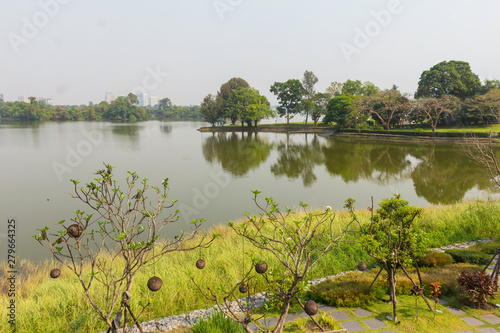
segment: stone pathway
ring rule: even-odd
[[[340,310],[332,306],[319,305],[319,309],[323,312],[325,312],[338,322],[348,332],[361,332],[392,333],[396,333],[392,330],[383,330],[388,327],[385,322],[377,318],[375,314],[364,309],[350,309]],[[500,333],[500,317],[493,314],[489,314],[483,315],[478,318],[472,317],[466,314],[463,310],[447,306],[444,308],[454,315],[459,317],[464,323],[462,331],[452,333]],[[259,326],[263,328],[272,328],[277,322],[278,318],[274,317],[264,319],[260,321]],[[302,310],[301,312],[290,314],[291,318],[286,322],[290,322],[304,318],[310,318]],[[256,326],[253,325],[249,327],[255,332],[259,332]],[[446,304],[446,301],[442,299],[441,304]]]

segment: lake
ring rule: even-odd
[[[206,227],[241,218],[245,212],[257,213],[250,190],[260,190],[262,198],[270,195],[282,206],[297,207],[301,200],[314,208],[330,207],[341,210],[345,200],[351,197],[355,199],[357,208],[368,208],[372,195],[375,203],[398,192],[413,205],[446,204],[474,198],[485,198],[493,194],[495,189],[485,169],[467,159],[456,146],[448,144],[412,144],[373,142],[329,138],[311,134],[241,133],[200,133],[196,129],[207,124],[199,122],[171,122],[149,121],[129,124],[100,122],[30,123],[0,123],[1,188],[0,217],[4,222],[0,228],[0,247],[6,248],[7,219],[14,218],[17,223],[17,258],[40,260],[50,258],[49,252],[30,237],[45,225],[57,229],[54,224],[63,219],[69,220],[75,210],[86,208],[78,200],[70,197],[74,187],[69,179],[77,179],[84,183],[91,181],[104,162],[116,167],[114,173],[120,179],[125,179],[128,171],[135,171],[152,185],[160,185],[163,178],[169,178],[170,198],[179,200],[175,207],[181,211],[181,219],[169,228],[164,236],[168,236],[190,228],[189,221],[196,218],[206,218]]]

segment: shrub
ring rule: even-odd
[[[387,292],[383,286],[384,283],[382,278],[377,278],[378,285],[383,287],[374,286],[367,295],[366,292],[374,277],[373,276],[361,273],[349,273],[335,279],[331,279],[311,287],[309,293],[310,298],[318,302],[334,306],[351,307],[359,307],[372,304],[378,297],[381,297]]]
[[[207,319],[202,319],[196,324],[192,326],[192,333],[210,333],[214,332],[235,333],[241,333],[245,332],[241,325],[227,317],[221,312],[217,311],[214,315]]]
[[[477,251],[486,253],[491,255],[495,254],[497,250],[500,246],[500,242],[498,241],[491,241],[493,242],[478,243],[470,247],[469,246],[469,250]]]
[[[476,305],[480,308],[486,305],[489,298],[495,297],[498,292],[498,288],[496,279],[493,279],[489,274],[484,274],[477,270],[471,272],[465,271],[461,271],[459,278],[457,280],[459,284],[462,295],[463,298],[470,301]]]
[[[462,263],[468,263],[480,265],[486,265],[491,260],[491,256],[485,253],[477,251],[473,251],[464,249],[454,249],[450,250],[446,250],[445,252],[451,255],[453,259],[457,262]]]
[[[451,255],[447,253],[434,251],[429,251],[422,257],[418,257],[417,260],[419,266],[426,267],[441,267],[452,263],[453,259]]]

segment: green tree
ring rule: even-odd
[[[160,110],[164,110],[169,109],[172,105],[172,103],[170,99],[168,98],[164,98],[159,101],[159,108]]]
[[[242,124],[247,123],[250,128],[253,120],[255,126],[262,119],[273,115],[273,111],[269,109],[269,102],[265,96],[260,95],[259,91],[253,88],[246,88],[243,87],[233,90],[231,97],[224,103],[223,109],[223,113],[231,118],[240,119]]]
[[[222,108],[221,110],[222,99],[218,96],[216,97],[210,94],[206,96],[201,104],[201,114],[204,120],[209,123],[213,126],[214,128],[215,124],[222,115]]]
[[[342,86],[342,95],[349,94],[355,96],[370,96],[377,93],[381,90],[372,83],[368,81],[363,83],[359,80],[352,80],[348,79]]]
[[[397,323],[396,298],[396,270],[400,266],[406,274],[404,266],[412,263],[415,254],[420,254],[423,250],[422,240],[413,226],[415,221],[422,213],[422,209],[409,205],[408,201],[402,200],[398,194],[394,198],[388,199],[383,199],[379,204],[380,209],[377,209],[377,214],[372,217],[371,223],[362,225],[362,234],[361,239],[362,245],[370,256],[374,258],[381,263],[388,276],[390,300],[391,300],[393,309],[393,320]],[[354,219],[357,220],[353,207],[354,199],[347,199],[346,205]]]
[[[312,113],[314,102],[314,97],[316,93],[314,89],[315,84],[318,82],[318,79],[312,71],[307,71],[307,69],[304,73],[302,81],[303,89],[304,89],[303,96],[304,98],[302,102],[302,110],[306,117],[305,120],[305,124],[307,127],[308,117],[311,111]]]
[[[333,81],[327,89],[326,89],[325,93],[329,95],[330,99],[334,97],[342,94],[343,83],[337,81]]]
[[[481,89],[481,83],[477,75],[472,72],[469,63],[461,61],[444,61],[435,65],[421,74],[417,90],[415,94],[415,98],[430,97],[434,97],[438,98],[444,95],[452,95],[462,99],[473,96]]]
[[[331,98],[329,94],[327,93],[316,93],[313,100],[313,108],[311,114],[311,118],[314,122],[314,126],[316,126],[319,120],[326,112],[326,107],[330,98]]]
[[[345,128],[348,121],[352,116],[353,112],[353,108],[355,97],[349,94],[341,95],[331,98],[326,107],[327,112],[324,118],[323,117],[323,122],[327,124],[334,122],[340,127]]]
[[[226,103],[230,98],[234,90],[241,88],[250,88],[248,82],[241,78],[237,77],[233,77],[225,83],[221,85],[220,89],[217,94],[218,97],[221,98],[221,103],[220,105],[221,109],[224,109]],[[228,115],[224,114],[225,117],[230,118],[232,126],[234,125],[238,119],[238,115]]]
[[[270,87],[270,91],[277,96],[280,105],[276,108],[281,116],[285,115],[287,120],[287,125],[289,125],[289,121],[294,115],[300,111],[301,102],[304,90],[302,84],[299,80],[295,79],[290,79],[285,82],[276,82]]]
[[[135,105],[139,103],[138,99],[136,95],[132,93],[129,93],[125,98],[129,105],[130,106]]]

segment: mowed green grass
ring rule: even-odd
[[[243,246],[248,254],[256,256],[268,262],[270,269],[279,270],[281,266],[269,254],[257,251],[247,242],[243,245],[242,240],[232,230],[225,226],[219,226],[211,230],[221,234],[211,247],[200,252],[207,264],[204,270],[196,270],[195,263],[200,256],[199,251],[173,253],[164,257],[153,266],[145,267],[136,277],[132,291],[131,305],[135,309],[139,309],[138,302],[150,300],[154,303],[144,312],[141,321],[182,313],[212,305],[193,287],[192,278],[202,285],[216,290],[220,286],[227,288],[235,285],[242,277],[243,270],[250,268],[251,260],[248,255],[243,255]],[[19,264],[19,273],[17,282],[16,311],[17,332],[94,332],[106,329],[98,318],[84,314],[93,312],[83,295],[81,286],[70,270],[62,267],[62,275],[57,279],[51,279],[48,274],[52,268],[61,266],[52,262],[36,263],[24,261]],[[500,203],[495,201],[475,201],[447,206],[440,206],[425,208],[423,218],[417,223],[417,228],[426,232],[430,248],[452,243],[489,237],[500,238]],[[311,271],[307,279],[312,279],[345,271],[355,269],[359,261],[371,262],[361,248],[353,243],[346,242],[327,254]],[[154,275],[161,277],[163,281],[163,287],[156,293],[150,292],[146,285],[149,278]],[[345,225],[351,220],[347,213],[337,213],[336,222],[339,228]],[[5,292],[6,281],[2,280],[0,299],[1,304],[6,304],[10,299]],[[99,302],[105,302],[105,289],[96,285],[93,292],[98,295]],[[250,291],[257,292],[266,288],[262,279],[257,278],[255,287]],[[9,326],[6,320],[0,320],[0,332],[9,332]],[[356,212],[359,218],[368,221],[370,213],[366,210]],[[0,309],[0,318],[7,318],[7,307],[3,305]],[[7,267],[3,261],[0,275],[4,275]]]

